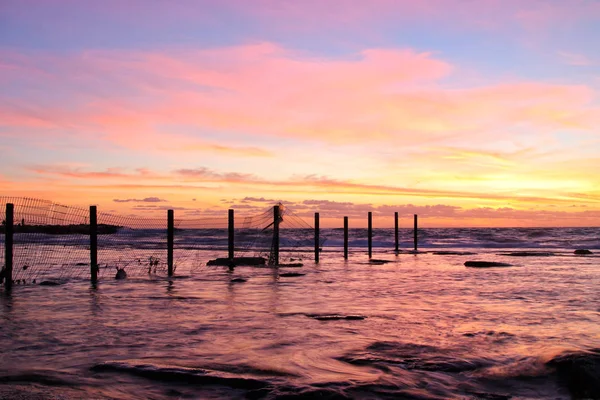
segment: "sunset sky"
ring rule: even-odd
[[[354,226],[365,225],[367,211],[374,211],[377,224],[391,226],[394,211],[400,212],[404,226],[411,226],[410,214],[418,213],[424,226],[600,226],[600,1],[592,0],[355,0],[222,0],[216,1],[168,0],[1,0],[0,5],[0,196],[28,196],[81,207],[96,203],[100,210],[121,214],[160,215],[172,207],[180,218],[219,214],[230,207],[249,215],[281,200],[301,216],[319,211],[327,226],[341,226],[341,216],[351,216]]]

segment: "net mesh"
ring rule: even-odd
[[[46,200],[16,197],[0,197],[0,207],[3,214],[7,203],[14,204],[13,269],[13,280],[17,283],[35,283],[45,280],[90,279],[90,258],[89,209],[63,205]],[[97,212],[98,279],[114,278],[118,269],[124,269],[128,276],[144,276],[149,275],[166,276],[168,271],[167,252],[167,216],[162,218],[119,215]],[[228,215],[226,209],[220,214],[204,218],[183,218],[174,216],[174,271],[185,273],[195,273],[206,267],[206,263],[211,256],[228,257]],[[254,215],[236,217],[235,240],[235,256],[271,258],[273,249],[274,207],[269,207]],[[313,227],[282,204],[277,204],[280,208],[279,230],[280,234],[280,262],[297,262],[306,261],[313,258],[314,234]],[[0,248],[3,257],[5,250],[5,241],[2,236]],[[4,236],[6,222],[4,217],[0,233]],[[326,239],[320,237],[320,246]]]

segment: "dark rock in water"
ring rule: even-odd
[[[583,398],[596,399],[600,398],[600,349],[593,349],[587,352],[571,352],[562,354],[547,362],[547,366],[554,368],[562,382],[566,385],[574,398]]]
[[[296,277],[303,276],[306,274],[302,273],[293,272],[289,272],[287,273],[280,273],[279,276],[282,277]]]
[[[586,249],[578,249],[574,251],[574,254],[579,255],[584,255],[593,254],[590,250]]]
[[[127,278],[127,274],[124,268],[117,268],[117,273],[116,271],[115,279],[125,279]]]
[[[282,263],[284,264],[279,264],[276,266],[281,267],[301,267],[304,265],[301,263]]]
[[[392,262],[391,260],[375,259],[371,259],[370,258],[369,263],[374,264],[384,264]]]
[[[60,283],[52,281],[43,281],[38,285],[45,286],[56,286],[60,285]]]
[[[238,278],[234,278],[230,280],[230,282],[235,283],[242,283],[247,282],[247,279],[239,277]]]
[[[477,261],[468,261],[463,264],[467,267],[487,268],[492,267],[509,267],[513,265],[511,264],[499,262]]]
[[[86,266],[89,264],[84,262],[83,262],[79,262],[74,265],[79,266]]]
[[[505,256],[522,257],[531,257],[529,256],[536,257],[542,257],[553,256],[556,254],[549,252],[513,252],[509,253],[506,253],[500,254]]]
[[[207,266],[229,266],[233,263],[234,266],[244,265],[245,266],[262,265],[266,265],[266,259],[262,257],[234,257],[233,260],[226,258],[217,258],[213,260],[209,260],[207,263]]]
[[[474,255],[477,253],[469,252],[451,251],[437,251],[432,253],[435,255]]]
[[[322,321],[337,320],[363,320],[367,318],[367,317],[359,315],[349,315],[327,314],[305,314],[307,317]]]

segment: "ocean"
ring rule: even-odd
[[[413,253],[412,230],[400,230],[400,253],[394,253],[394,229],[374,229],[373,262],[368,259],[366,229],[350,229],[348,261],[343,258],[343,230],[321,229],[323,241],[319,264],[313,262],[313,233],[309,230],[281,230],[281,262],[303,262],[303,267],[207,267],[207,260],[228,255],[226,230],[183,230],[175,232],[175,277],[165,276],[164,232],[151,229],[130,231],[99,237],[100,282],[93,286],[89,281],[87,237],[15,234],[15,284],[10,292],[0,288],[0,399],[313,399],[547,399],[600,398],[600,228],[419,229],[419,253]],[[465,261],[491,261],[512,265],[494,268],[465,268]],[[256,241],[239,239],[239,246],[247,256],[261,251]],[[128,271],[128,279],[114,280],[116,266]],[[160,259],[159,268],[151,268],[148,258]],[[575,255],[575,249],[589,249],[593,254]]]

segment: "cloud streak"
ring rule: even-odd
[[[164,200],[157,197],[146,197],[148,198],[140,199],[113,199],[113,202],[122,203],[127,203],[131,202],[140,203],[150,203],[165,202],[168,200]]]

